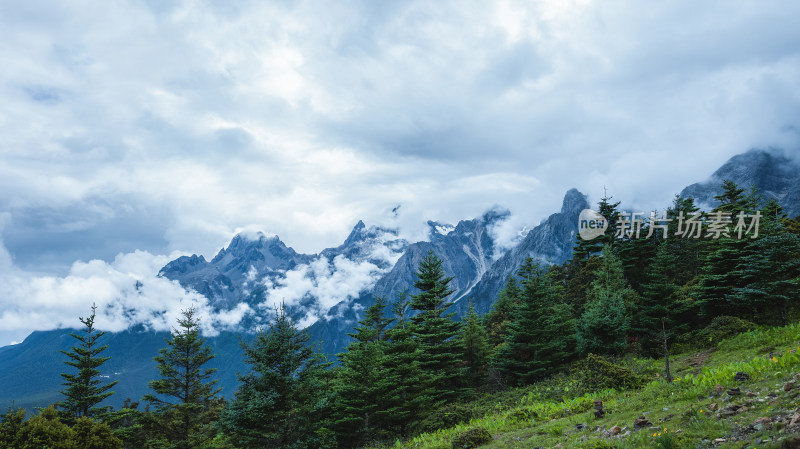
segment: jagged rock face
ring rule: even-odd
[[[375,296],[383,296],[392,302],[400,291],[407,289],[409,294],[417,293],[413,286],[416,279],[416,272],[421,260],[431,251],[443,260],[443,267],[446,275],[454,277],[449,286],[455,291],[451,296],[455,301],[467,294],[484,275],[494,259],[495,243],[491,235],[492,227],[508,216],[508,212],[493,210],[476,219],[460,222],[455,226],[429,221],[430,241],[414,243],[408,246],[389,272],[379,279],[371,291],[365,292],[354,301],[344,301],[331,308],[327,317],[317,322],[308,329],[313,338],[321,341],[323,350],[333,355],[344,349],[351,339],[347,334],[361,317],[363,310],[373,304]]]
[[[208,298],[212,305],[221,309],[230,308],[242,300],[254,305],[264,299],[254,294],[253,281],[267,277],[277,277],[283,272],[290,270],[301,264],[308,264],[314,256],[303,254],[299,254],[287,246],[276,236],[270,237],[260,233],[254,239],[239,234],[233,238],[228,247],[222,249],[209,263],[202,255],[183,256],[169,263],[159,271],[159,275],[178,282],[185,288],[194,290]]]
[[[517,272],[522,263],[529,257],[544,263],[560,264],[571,258],[576,235],[578,228],[578,218],[581,210],[590,207],[586,197],[576,189],[571,189],[565,195],[560,212],[553,214],[536,227],[530,231],[520,243],[497,260],[464,299],[455,305],[455,310],[462,317],[466,312],[470,301],[474,303],[478,313],[482,314],[488,312],[509,277]]]
[[[455,291],[451,297],[455,303],[451,310],[459,317],[466,315],[469,301],[473,301],[479,314],[488,311],[510,275],[515,273],[528,256],[546,263],[561,263],[570,258],[575,239],[580,211],[589,207],[586,197],[575,189],[571,189],[565,195],[560,212],[552,215],[528,233],[517,246],[501,255],[497,253],[491,231],[492,227],[508,216],[508,212],[491,211],[478,219],[460,222],[454,227],[430,221],[431,237],[429,242],[420,242],[410,245],[389,273],[379,280],[372,291],[362,295],[351,304],[341,303],[331,309],[328,317],[315,323],[309,330],[313,337],[321,340],[323,349],[330,353],[341,352],[351,339],[346,335],[360,318],[360,311],[374,303],[374,296],[383,296],[392,302],[400,290],[407,289],[409,294],[417,293],[413,287],[419,262],[431,250],[441,258],[446,275],[454,277],[449,286]]]
[[[695,198],[695,202],[704,209],[710,210],[719,203],[713,198],[722,192],[721,186],[724,180],[729,180],[733,181],[743,188],[748,189],[753,184],[764,194],[764,199],[775,198],[791,218],[800,215],[800,162],[787,156],[781,151],[772,149],[768,150],[753,149],[745,153],[732,157],[725,164],[712,174],[709,180],[688,186],[681,192],[681,196]]]
[[[160,272],[161,276],[177,281],[185,288],[192,289],[207,297],[212,305],[219,309],[231,309],[241,302],[245,302],[254,307],[268,300],[271,288],[281,285],[289,272],[296,270],[306,277],[314,277],[316,273],[310,266],[322,267],[322,272],[336,265],[336,260],[345,259],[352,264],[366,263],[378,273],[388,271],[408,244],[405,240],[398,238],[397,231],[374,226],[368,228],[360,220],[343,244],[337,247],[325,249],[317,255],[300,254],[286,245],[276,236],[269,237],[261,233],[254,236],[238,235],[209,262],[201,256],[194,255],[181,257],[167,264]],[[305,295],[300,298],[291,298],[286,308],[299,321],[312,321],[314,315],[326,311],[313,295]]]
[[[357,261],[364,260],[369,261],[382,268],[390,268],[389,264],[391,259],[383,254],[377,254],[375,250],[387,250],[393,253],[401,252],[408,247],[408,241],[399,238],[396,230],[376,226],[366,227],[363,221],[359,221],[341,246],[320,251],[320,256],[331,260],[338,256]]]
[[[406,287],[412,295],[417,265],[430,250],[442,258],[446,274],[453,277],[453,311],[463,316],[471,299],[480,313],[488,311],[509,276],[515,273],[527,257],[559,264],[571,257],[580,210],[590,207],[584,195],[572,188],[565,196],[561,209],[530,231],[515,248],[498,255],[491,228],[505,218],[507,212],[492,211],[479,218],[460,222],[455,226],[430,222],[430,241],[411,244],[397,237],[397,231],[357,224],[342,245],[324,250],[315,255],[299,254],[275,237],[261,235],[236,237],[210,261],[196,255],[177,258],[165,266],[159,274],[204,295],[217,308],[232,308],[240,302],[261,303],[267,294],[268,283],[280,282],[286,275],[318,262],[326,262],[325,268],[338,269],[335,260],[370,264],[377,278],[326,311],[318,307],[315,312],[327,312],[326,317],[310,326],[312,341],[321,342],[321,350],[332,355],[343,350],[351,339],[347,335],[377,294],[394,301],[396,293]],[[730,179],[747,188],[752,182],[766,194],[775,197],[792,217],[800,214],[800,164],[776,151],[753,150],[728,160],[708,181],[688,186],[681,195],[695,197],[700,204],[713,205],[723,179]],[[44,405],[57,396],[61,381],[57,374],[62,362],[51,357],[59,349],[67,349],[72,340],[67,329],[34,334],[22,344],[0,349],[0,385],[5,385],[0,398],[7,401],[26,394],[38,401],[24,406]],[[119,397],[141,397],[156,366],[148,363],[163,344],[164,333],[156,334],[133,330],[108,335],[115,340],[109,348],[115,355],[110,362],[116,371],[125,376],[129,391],[120,391]],[[232,394],[238,384],[234,373],[246,370],[241,358],[237,332],[225,332],[208,340],[215,350],[226,396]],[[319,299],[308,295],[295,303],[294,311],[314,308]],[[47,379],[41,373],[56,373]],[[353,281],[345,276],[343,284]],[[51,397],[40,396],[43,391]]]
[[[455,227],[443,225],[435,222],[429,222],[431,233],[429,242],[420,242],[410,245],[389,273],[378,281],[372,293],[393,300],[399,291],[405,288],[414,293],[413,285],[416,280],[416,272],[420,262],[430,251],[442,259],[445,274],[454,278],[449,285],[454,292],[451,298],[457,301],[471,290],[488,269],[494,259],[495,243],[491,235],[491,227],[508,216],[508,212],[492,211],[477,219],[459,222]]]
[[[228,309],[243,301],[253,306],[263,303],[269,295],[269,287],[280,283],[288,271],[304,268],[320,258],[331,262],[338,258],[359,262],[367,261],[384,274],[374,283],[351,297],[344,298],[328,310],[318,304],[318,299],[309,294],[288,308],[297,321],[312,321],[312,314],[325,314],[324,318],[313,324],[309,330],[314,338],[323,342],[323,350],[332,354],[341,351],[349,341],[347,334],[360,318],[360,313],[374,302],[375,296],[383,296],[392,301],[400,291],[407,289],[410,295],[416,293],[413,286],[420,261],[431,251],[441,258],[446,275],[454,277],[449,286],[455,291],[451,297],[456,304],[453,309],[460,316],[467,312],[467,298],[473,300],[481,313],[487,311],[510,274],[515,273],[527,256],[559,264],[570,256],[580,210],[589,206],[584,196],[574,189],[566,193],[561,212],[554,214],[529,233],[516,248],[504,254],[498,254],[492,234],[492,228],[508,217],[508,211],[493,210],[476,219],[461,221],[455,226],[429,221],[430,240],[411,244],[398,238],[396,231],[378,227],[367,227],[360,220],[342,245],[324,250],[317,255],[299,254],[275,237],[268,237],[262,234],[252,238],[237,236],[209,262],[201,256],[185,256],[168,263],[159,274],[205,295],[216,308]],[[390,255],[403,253],[399,259]]]

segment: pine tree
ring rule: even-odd
[[[678,287],[675,282],[676,258],[671,252],[671,240],[664,240],[659,243],[656,255],[646,264],[648,267],[646,280],[642,287],[640,301],[635,308],[631,323],[631,333],[637,336],[642,347],[646,353],[653,354],[659,351],[663,345],[663,337],[666,330],[672,330],[676,325],[675,317],[677,312],[675,297]]]
[[[336,390],[338,415],[334,425],[340,445],[344,447],[357,447],[378,440],[384,427],[382,420],[377,416],[384,403],[380,397],[381,381],[387,375],[383,366],[387,344],[386,337],[386,330],[393,320],[383,316],[387,303],[384,297],[376,297],[375,304],[367,309],[364,318],[349,336],[354,339],[343,353],[337,355],[342,363],[337,376],[338,382]]]
[[[240,386],[234,399],[222,413],[221,425],[235,446],[244,449],[259,449],[265,447],[280,449],[320,449],[332,446],[330,432],[325,426],[325,400],[326,364],[321,356],[308,345],[309,337],[305,332],[298,329],[282,304],[275,312],[275,317],[266,330],[259,330],[252,343],[242,343],[246,361],[250,366],[251,372],[239,376]]]
[[[590,240],[585,240],[579,235],[576,236],[576,243],[573,249],[573,259],[585,260],[594,255],[600,253],[605,245],[609,245],[613,248],[615,244],[616,236],[616,225],[618,221],[620,202],[613,203],[609,201],[613,198],[606,193],[598,204],[599,209],[598,212],[608,221],[608,226],[603,236]]]
[[[770,235],[774,235],[789,231],[790,231],[788,225],[790,221],[783,208],[774,198],[771,198],[760,210],[762,217],[760,221],[759,236]]]
[[[791,312],[799,307],[797,301],[800,296],[800,237],[783,229],[775,229],[782,226],[780,222],[776,222],[773,229],[769,229],[766,234],[747,243],[747,248],[733,274],[739,278],[741,286],[734,288],[728,297],[731,304],[747,315],[748,319],[769,324],[788,324]]]
[[[569,306],[562,301],[557,293],[551,278],[543,268],[536,264],[529,258],[524,265],[521,301],[514,310],[508,327],[509,333],[504,344],[495,355],[493,363],[502,371],[511,384],[526,384],[546,376],[562,365],[571,355],[574,345],[575,323]]]
[[[122,407],[112,411],[104,416],[103,422],[109,425],[116,437],[122,440],[125,449],[149,449],[148,442],[154,443],[156,439],[160,439],[156,432],[154,419],[151,412],[145,412],[138,409],[140,403],[138,401],[132,402],[128,397],[124,402]]]
[[[455,399],[459,391],[457,383],[461,376],[459,366],[461,351],[458,345],[459,341],[455,338],[458,332],[460,323],[453,320],[454,313],[445,315],[446,310],[453,304],[446,299],[453,291],[447,287],[453,277],[445,277],[441,259],[430,252],[419,264],[415,286],[420,292],[412,297],[410,306],[420,312],[412,318],[412,335],[418,342],[422,351],[420,365],[423,371],[430,376],[435,400],[442,403]]]
[[[514,309],[520,301],[521,291],[515,276],[510,275],[504,287],[499,294],[497,299],[492,305],[491,309],[483,318],[483,325],[486,330],[489,346],[493,350],[503,343],[507,334],[507,326],[510,321]]]
[[[755,184],[751,183],[750,187],[748,191],[743,200],[743,210],[754,211],[762,209],[762,206],[764,206],[764,200],[763,196],[760,191]]]
[[[596,255],[584,260],[574,258],[566,262],[561,266],[552,268],[552,274],[553,282],[558,285],[564,302],[570,306],[573,317],[577,318],[581,316],[587,301],[587,293],[590,289],[591,284],[596,278],[596,274],[601,263],[601,258]]]
[[[483,388],[486,383],[488,372],[488,363],[490,352],[488,337],[485,328],[480,324],[480,319],[475,310],[473,303],[469,303],[469,313],[465,316],[459,337],[460,341],[460,345],[464,351],[462,357],[465,368],[465,384],[469,395],[473,394]]]
[[[659,234],[650,238],[643,238],[647,230],[644,230],[641,238],[630,238],[618,239],[616,253],[622,264],[624,277],[631,289],[636,291],[640,291],[643,283],[646,282],[647,277],[648,263],[655,255],[658,249],[658,243],[663,240]]]
[[[758,206],[757,202],[758,192],[752,189],[749,196],[744,195],[745,189],[741,188],[732,180],[724,180],[722,186],[723,192],[714,197],[720,204],[713,210],[731,213],[733,216],[742,211],[748,210],[747,206],[752,206],[749,210],[755,210]]]
[[[708,240],[705,245],[706,254],[699,285],[695,293],[699,303],[701,319],[706,323],[710,322],[715,316],[728,315],[746,317],[744,309],[732,307],[731,296],[735,289],[744,287],[741,277],[737,273],[737,268],[749,251],[748,242],[743,239],[734,238],[731,232],[731,236]],[[723,183],[723,193],[714,197],[721,203],[712,211],[716,213],[730,214],[734,217],[741,213],[753,214],[755,210],[747,209],[748,201],[744,194],[744,189],[740,188],[732,181],[726,179]]]
[[[64,363],[78,370],[76,374],[62,373],[61,375],[66,381],[62,384],[67,388],[60,392],[66,397],[61,403],[63,417],[69,424],[79,417],[94,417],[102,415],[108,411],[108,407],[98,407],[96,406],[115,392],[109,391],[118,381],[114,381],[104,384],[101,380],[101,373],[99,369],[110,357],[101,357],[100,355],[109,345],[98,346],[99,340],[106,332],[97,331],[94,326],[96,311],[96,305],[92,304],[91,315],[86,318],[78,318],[84,326],[81,334],[69,334],[79,342],[78,346],[73,346],[70,351],[59,351],[69,358]]]
[[[587,294],[588,302],[578,324],[577,340],[578,344],[578,351],[583,354],[591,353],[598,354],[620,354],[625,350],[627,343],[627,333],[630,323],[626,300],[634,294],[625,284],[621,263],[608,244],[603,248],[601,263],[596,278]]]
[[[395,434],[403,438],[409,437],[418,424],[433,408],[433,394],[430,377],[421,367],[420,361],[423,355],[419,342],[413,337],[412,325],[406,318],[410,305],[406,290],[399,292],[396,300],[392,305],[392,311],[395,318],[394,326],[385,333],[389,342],[385,350],[384,364],[385,374],[377,386],[379,393],[377,397],[381,402],[381,406],[377,412],[378,418]]]
[[[155,393],[144,396],[145,401],[155,405],[157,413],[155,418],[161,434],[168,443],[166,447],[173,449],[188,449],[196,447],[213,438],[215,434],[207,432],[208,428],[203,426],[216,419],[210,406],[221,389],[214,387],[218,380],[211,380],[217,369],[205,367],[214,357],[212,350],[200,335],[199,321],[193,308],[182,311],[182,317],[177,319],[178,327],[172,330],[170,338],[166,340],[167,348],[162,348],[155,358],[161,378],[150,382],[149,386]]]
[[[679,223],[678,217],[682,213],[685,219],[693,216],[698,212],[699,208],[695,206],[693,197],[684,198],[679,195],[675,195],[672,206],[667,209],[667,218],[672,220],[668,223],[668,238],[670,242],[671,253],[675,255],[675,263],[674,280],[677,285],[684,285],[699,274],[703,263],[703,244],[702,240],[676,235]]]

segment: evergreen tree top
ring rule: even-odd
[[[387,306],[387,301],[385,297],[380,296],[376,296],[376,302],[366,310],[364,318],[358,322],[360,326],[356,327],[354,333],[348,333],[349,336],[362,343],[369,342],[373,342],[385,339],[385,331],[395,320],[392,318],[384,318],[384,312]]]
[[[167,347],[159,350],[159,355],[153,358],[158,364],[158,368],[161,378],[150,382],[151,389],[157,394],[172,398],[183,404],[202,404],[214,399],[221,390],[212,388],[218,380],[210,380],[217,369],[203,367],[214,358],[213,350],[205,344],[206,340],[200,336],[200,322],[193,307],[181,311],[181,316],[177,319],[178,327],[173,329],[169,338],[165,340]],[[151,394],[144,398],[149,402],[156,403],[161,407],[170,405],[168,401]]]
[[[447,286],[455,277],[446,277],[444,272],[442,260],[431,251],[421,261],[416,274],[417,279],[413,285],[421,291],[412,297],[411,306],[415,309],[421,311],[433,311],[439,309],[447,309],[452,303],[445,300],[454,291]]]
[[[748,206],[748,198],[744,195],[745,189],[741,188],[733,180],[724,180],[722,185],[723,191],[720,195],[717,195],[713,198],[721,203],[713,210],[730,213],[734,215],[740,212],[747,210]],[[750,202],[755,201],[751,197]]]
[[[97,346],[98,339],[103,336],[106,332],[98,332],[94,327],[97,306],[93,304],[91,308],[92,314],[86,318],[80,317],[80,322],[85,325],[81,333],[70,334],[80,343],[70,349],[71,351],[59,351],[70,359],[63,362],[76,369],[78,373],[61,373],[61,377],[65,380],[63,384],[66,388],[60,392],[66,397],[62,403],[64,415],[68,421],[78,418],[98,416],[107,412],[108,407],[95,407],[114,393],[110,390],[118,381],[114,381],[103,384],[100,377],[101,373],[99,369],[110,357],[100,357],[99,354],[106,349],[107,345]]]

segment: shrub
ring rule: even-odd
[[[750,321],[731,316],[719,316],[714,318],[708,326],[698,332],[698,336],[700,340],[716,345],[721,340],[755,329],[756,325]]]
[[[425,431],[434,431],[438,429],[449,428],[468,421],[480,415],[476,411],[474,404],[468,403],[455,402],[444,405],[438,412],[429,414],[421,423],[421,428]]]
[[[528,408],[520,408],[522,409],[517,409],[511,412],[507,415],[509,419],[519,422],[529,422],[538,418],[540,418],[534,409]]]
[[[484,428],[472,428],[455,436],[452,442],[452,449],[471,449],[476,448],[483,444],[490,442],[492,439],[491,434]]]
[[[588,392],[604,390],[605,389],[616,389],[637,388],[641,386],[645,383],[645,379],[636,375],[632,372],[601,357],[590,353],[585,359],[576,363],[571,370],[571,375],[578,381],[583,384],[584,389]]]

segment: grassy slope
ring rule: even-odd
[[[553,402],[536,400],[530,395],[519,399],[514,406],[488,414],[469,423],[423,435],[395,446],[399,448],[450,449],[453,436],[472,427],[486,427],[494,439],[480,448],[613,448],[684,448],[707,447],[730,448],[757,447],[780,447],[780,442],[795,432],[800,432],[800,425],[788,426],[795,412],[800,422],[800,381],[793,376],[800,371],[800,323],[790,326],[752,331],[721,342],[715,350],[681,354],[674,357],[673,368],[677,380],[670,385],[654,375],[664,365],[662,360],[636,361],[638,371],[648,373],[653,380],[641,389],[619,392],[608,390],[570,400]],[[603,400],[607,413],[604,418],[596,419],[591,408],[592,400]],[[746,405],[745,410],[728,417],[718,417],[719,410],[732,405]],[[644,414],[653,426],[633,431],[634,420]],[[727,388],[740,387],[743,395],[729,396],[726,391],[715,392],[717,384]],[[739,371],[750,374],[751,380],[743,382],[734,381],[734,374]],[[768,417],[771,421],[765,425],[752,425],[758,417]],[[615,426],[623,428],[618,436],[610,436],[606,431]],[[784,392],[785,382],[794,380],[798,387]],[[577,424],[586,424],[586,430],[576,430]]]

